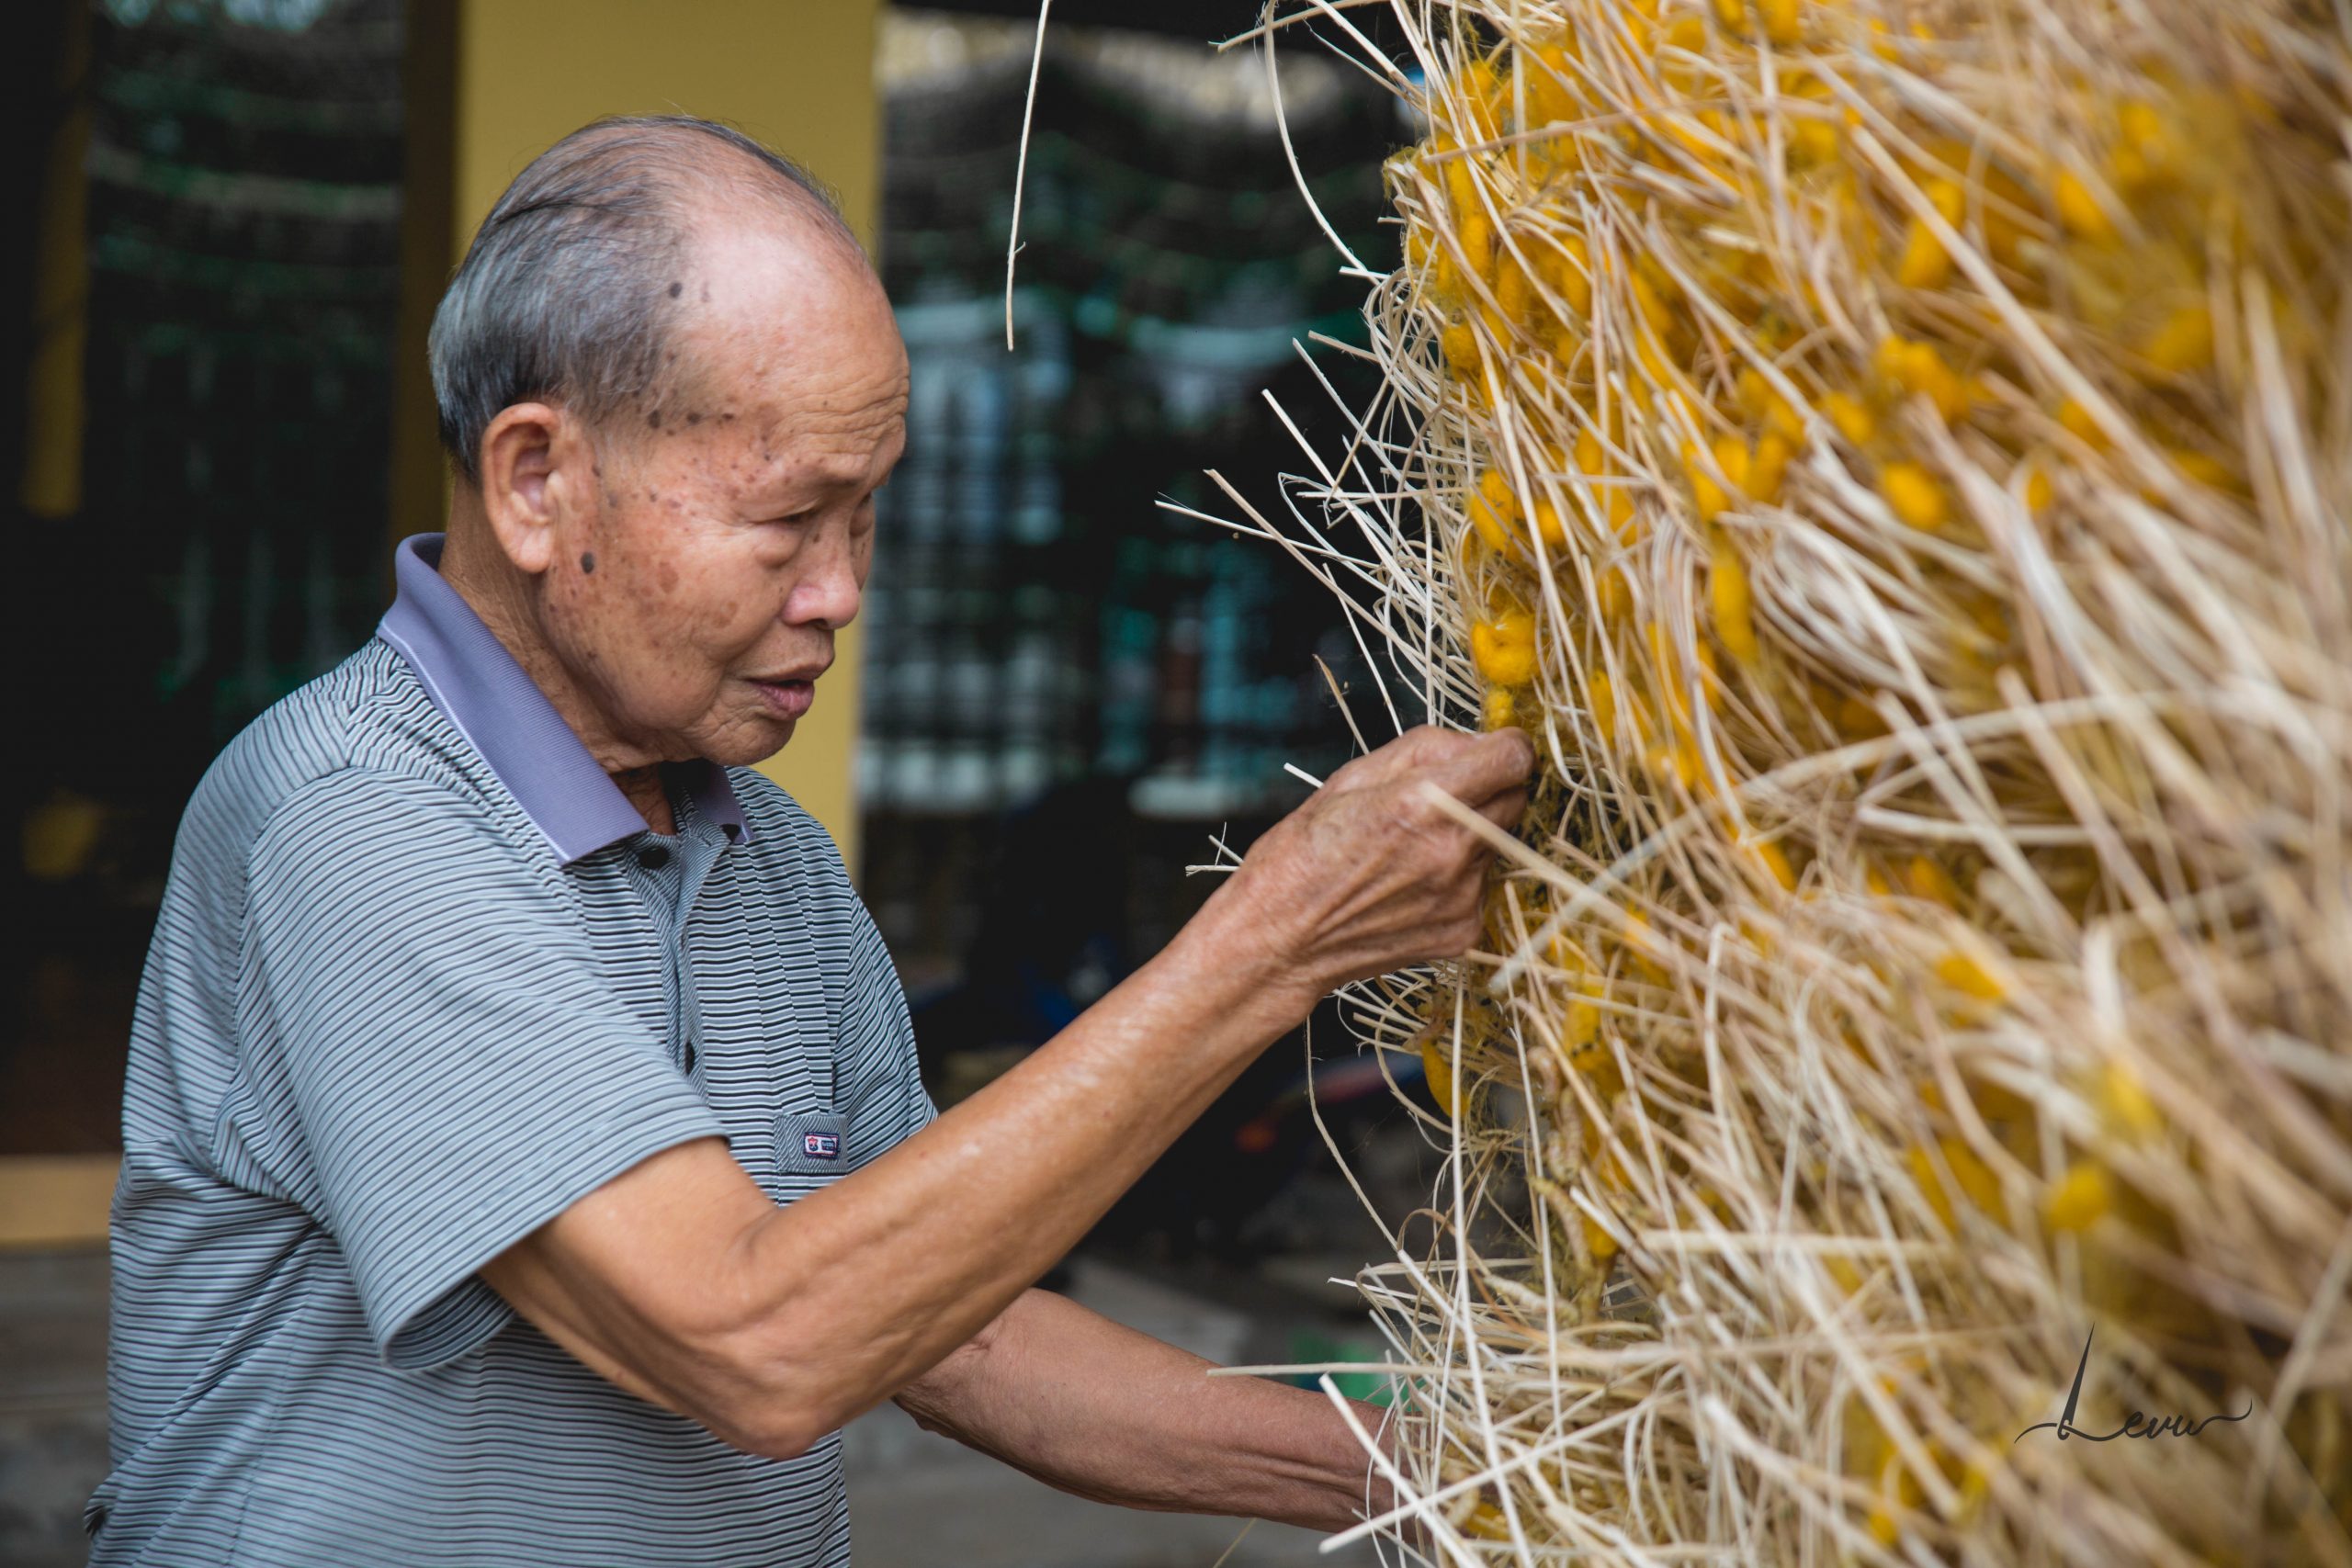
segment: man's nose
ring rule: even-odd
[[[787,597],[783,618],[791,626],[822,624],[831,630],[839,631],[853,621],[861,604],[861,590],[854,567],[854,548],[846,539],[835,537],[811,560],[808,571],[796,584]]]

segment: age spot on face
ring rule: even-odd
[[[673,299],[680,298],[683,292],[683,280],[672,282],[668,289],[669,297]]]
[[[594,553],[591,551],[582,553],[580,558],[580,569],[583,574],[593,574],[596,569],[596,562]]]

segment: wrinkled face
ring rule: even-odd
[[[672,287],[680,306],[673,389],[656,408],[616,417],[594,434],[596,491],[540,582],[541,631],[619,748],[648,760],[752,763],[785,746],[834,656],[834,634],[856,615],[874,544],[874,497],[903,450],[908,366],[885,295],[864,266],[754,222],[705,236]]]

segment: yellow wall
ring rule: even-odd
[[[871,244],[879,195],[879,115],[873,64],[879,0],[460,0],[456,14],[453,185],[458,254],[513,175],[551,141],[601,114],[684,112],[726,120],[802,163],[837,189],[853,227]],[[838,638],[836,661],[788,749],[762,767],[831,830],[854,873],[857,863],[853,779],[863,628],[854,625]]]

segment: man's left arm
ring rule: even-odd
[[[1208,1377],[1214,1363],[1121,1325],[1057,1294],[1033,1287],[969,1343],[893,1397],[927,1429],[944,1433],[1048,1484],[1090,1499],[1136,1508],[1265,1518],[1331,1533],[1365,1517],[1367,1458],[1325,1394],[1246,1375]],[[1387,1411],[1359,1402],[1354,1408],[1366,1431],[1379,1433]],[[1374,1476],[1370,1497],[1376,1512],[1391,1506],[1388,1483]]]

